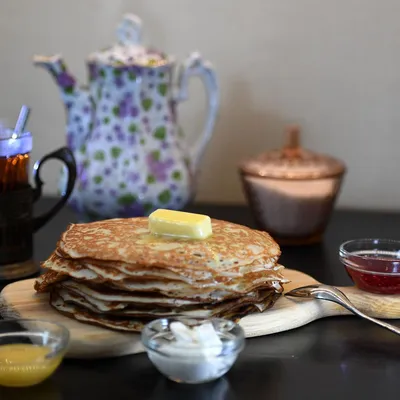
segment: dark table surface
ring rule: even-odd
[[[71,400],[92,399],[101,400],[138,399],[188,400],[281,399],[392,399],[399,398],[400,360],[400,339],[393,334],[355,317],[347,316],[320,320],[298,329],[283,333],[247,340],[246,347],[231,370],[226,376],[212,383],[201,385],[183,385],[169,382],[155,370],[145,354],[93,361],[83,360],[65,360],[54,376],[42,385],[28,389],[0,389],[0,399]],[[352,238],[371,237],[399,238],[400,214],[371,212],[337,211],[333,215],[323,242],[319,245],[295,248],[282,247],[281,263],[287,267],[304,271],[322,282],[337,285],[347,285],[351,283],[338,259],[338,248],[341,242]],[[35,236],[35,259],[44,260],[54,248],[58,238],[69,222],[75,221],[74,213],[66,208]],[[205,205],[189,208],[208,215],[254,227],[248,208],[237,206],[221,206]],[[53,199],[44,199],[37,207],[38,213],[52,205]]]

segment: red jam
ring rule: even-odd
[[[349,255],[346,260],[343,260],[347,271],[352,280],[359,289],[374,293],[385,294],[400,294],[400,259],[387,255],[372,253],[369,255],[364,253],[361,258],[359,255]]]

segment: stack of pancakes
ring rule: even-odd
[[[62,235],[53,254],[41,265],[47,270],[35,283],[36,292],[50,292],[50,305],[61,313],[85,323],[94,324],[122,331],[140,331],[149,320],[161,317],[182,316],[207,318],[222,317],[236,320],[252,312],[261,312],[272,306],[283,290],[282,284],[287,282],[282,274],[283,267],[277,264],[280,253],[279,247],[268,234],[239,225],[219,220],[212,220],[213,236],[204,240],[193,240],[151,235],[148,228],[148,218],[114,219],[85,224],[71,224]]]

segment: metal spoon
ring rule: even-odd
[[[23,105],[21,108],[16,124],[14,131],[14,135],[17,137],[21,135],[23,132],[25,128],[29,114],[30,110],[29,106]]]
[[[367,315],[362,312],[354,306],[345,294],[338,289],[334,287],[326,285],[320,284],[316,284],[302,287],[294,289],[284,295],[286,296],[308,298],[313,298],[331,301],[338,304],[342,306],[354,314],[360,317],[370,321],[399,335],[400,335],[400,329],[393,325],[383,322],[382,321]]]

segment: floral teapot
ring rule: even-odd
[[[182,65],[179,72],[177,86],[173,82],[174,60],[166,54],[140,46],[141,21],[136,15],[125,15],[117,30],[118,43],[102,51],[89,55],[87,62],[90,82],[88,87],[80,87],[73,76],[69,73],[61,56],[35,56],[34,64],[44,66],[53,75],[61,91],[61,96],[67,112],[67,142],[75,157],[78,169],[77,182],[69,202],[83,220],[147,215],[157,208],[182,209],[194,195],[196,173],[206,147],[212,135],[219,105],[219,93],[215,73],[210,63],[204,61],[198,53],[193,53]],[[204,130],[193,146],[188,145],[176,121],[177,105],[188,97],[188,79],[194,75],[202,78],[208,94],[208,114]],[[61,173],[60,187],[64,187],[67,174]]]

